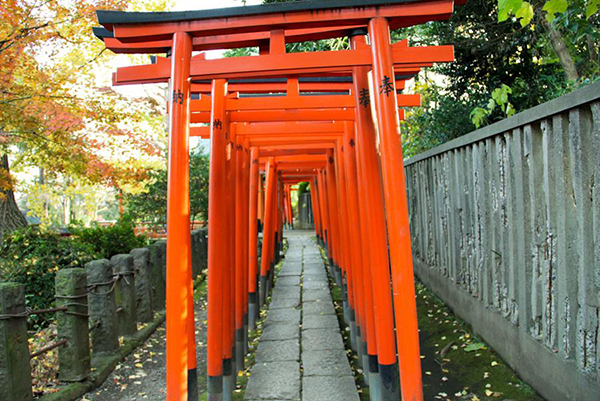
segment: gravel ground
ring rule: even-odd
[[[123,361],[107,379],[102,386],[80,398],[81,401],[105,401],[164,400],[166,395],[166,333],[164,322],[150,338]],[[201,295],[203,286],[199,286],[196,291],[195,313],[199,388],[199,395],[206,391],[206,331],[205,327],[206,317],[206,303],[205,296]]]

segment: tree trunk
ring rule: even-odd
[[[20,228],[27,226],[27,222],[17,205],[11,183],[8,187],[0,186],[0,242],[4,235]],[[10,173],[8,160],[8,156],[5,152],[0,159],[0,174],[10,180]]]
[[[589,56],[590,58],[590,62],[593,66],[594,65],[597,69],[600,64],[600,60],[598,56],[598,47],[592,35],[588,34],[587,33],[586,38]]]
[[[579,74],[571,54],[563,37],[559,31],[547,21],[544,16],[540,16],[539,20],[548,33],[549,39],[554,51],[555,51],[563,68],[565,76],[569,81],[575,81],[579,80]]]

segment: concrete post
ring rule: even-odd
[[[111,265],[113,269],[113,273],[117,278],[115,290],[116,294],[117,310],[117,317],[119,332],[120,335],[126,336],[135,334],[137,330],[136,303],[135,278],[133,268],[133,257],[130,255],[122,254],[111,257]]]
[[[150,251],[146,248],[139,248],[131,250],[130,254],[133,258],[133,264],[135,275],[136,303],[136,311],[138,322],[142,323],[151,321],[153,319],[152,298],[152,288],[150,258]]]
[[[207,269],[208,263],[208,229],[204,228],[200,230],[200,270],[201,272]]]
[[[191,232],[191,241],[192,263],[192,279],[194,280],[198,277],[200,270],[200,232],[197,230]]]
[[[23,285],[15,283],[0,283],[0,331],[0,400],[32,400],[32,389],[27,330],[27,318],[25,314],[25,298]],[[8,315],[24,315],[22,316],[6,316]]]
[[[156,249],[156,255],[152,265],[152,271],[155,288],[155,293],[157,300],[158,310],[164,310],[166,303],[166,241],[161,240],[154,243],[152,247]]]
[[[160,248],[154,244],[153,245],[146,247],[149,251],[150,272],[152,296],[152,304],[153,310],[158,311],[165,309],[165,292],[161,292],[163,281],[162,273],[160,267],[161,263],[160,258]]]
[[[92,350],[95,355],[110,354],[119,349],[117,315],[116,311],[115,284],[113,280],[113,273],[109,261],[104,259],[89,262],[85,266],[89,291],[88,300],[88,306],[90,317],[90,330]]]
[[[160,247],[159,248],[160,262],[161,263],[160,267],[162,274],[161,279],[162,277],[162,283],[165,293],[165,301],[166,299],[166,281],[167,273],[166,275],[167,255],[167,244],[166,240],[161,240],[156,242],[156,246]]]
[[[55,287],[56,307],[67,307],[68,311],[60,311],[56,313],[57,323],[57,341],[67,340],[66,344],[59,348],[59,380],[67,382],[73,382],[85,380],[90,372],[90,354],[88,321],[87,284],[86,271],[80,268],[61,269],[56,274]]]

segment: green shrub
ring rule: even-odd
[[[77,226],[71,228],[71,232],[83,242],[92,246],[93,250],[103,258],[110,258],[115,255],[120,254],[129,253],[132,249],[142,247],[148,244],[148,239],[144,236],[135,236],[134,225],[131,219],[127,217],[123,217],[115,224],[111,226],[99,226],[85,227]]]
[[[0,280],[22,283],[25,287],[26,306],[32,309],[45,309],[54,306],[54,287],[55,275],[57,271],[64,268],[83,267],[87,262],[99,257],[92,246],[74,237],[62,237],[57,234],[41,231],[35,227],[29,227],[5,236],[0,246]],[[54,318],[54,314],[45,314],[43,315],[32,315],[28,321],[30,329],[36,329],[46,324],[46,322]]]

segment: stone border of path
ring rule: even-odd
[[[92,365],[93,369],[87,378],[83,381],[71,383],[60,388],[59,392],[46,394],[38,398],[38,401],[73,401],[79,398],[101,386],[109,376],[124,359],[144,343],[166,320],[166,310],[161,311],[157,311],[154,319],[145,326],[130,336],[123,337],[123,344],[112,354],[104,356],[94,356],[92,359]],[[198,288],[205,282],[205,276],[199,276],[198,280],[194,283],[194,288]]]
[[[254,366],[245,393],[244,401],[338,401],[360,401],[335,312],[329,288],[329,284],[321,254],[312,236],[304,236],[291,233],[288,237],[289,248],[275,286],[263,333],[260,339]]]

